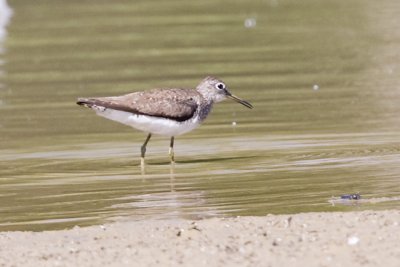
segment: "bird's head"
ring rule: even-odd
[[[214,77],[209,76],[202,80],[202,81],[196,88],[197,91],[205,98],[211,101],[216,103],[224,100],[227,98],[229,98],[247,107],[248,108],[253,108],[253,106],[248,102],[230,93],[225,83],[222,81]]]

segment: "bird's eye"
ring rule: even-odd
[[[223,83],[217,83],[215,86],[216,88],[221,90],[225,89],[225,84]]]

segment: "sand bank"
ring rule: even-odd
[[[260,217],[216,218],[197,221],[182,220],[164,221],[140,221],[120,222],[104,225],[58,231],[34,232],[0,232],[0,266],[181,266],[353,266],[400,266],[400,211],[392,210],[390,211],[373,211],[338,213],[307,213],[291,215],[271,215]]]

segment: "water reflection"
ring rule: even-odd
[[[4,60],[2,56],[4,54],[5,50],[4,46],[6,37],[7,37],[7,27],[11,19],[13,12],[11,8],[9,6],[6,0],[0,0],[0,77],[3,76],[4,70],[3,71]],[[3,105],[3,101],[0,97],[0,106],[2,106]],[[4,87],[4,86],[1,81],[0,84],[0,88]]]
[[[4,49],[3,44],[7,35],[7,26],[9,23],[13,14],[13,11],[8,4],[6,0],[0,0],[0,47],[0,53],[4,53]]]
[[[173,190],[174,191],[155,193],[134,195],[116,199],[116,201],[124,203],[112,205],[110,208],[117,210],[118,216],[111,218],[114,219],[122,219],[129,220],[133,219],[137,220],[149,218],[156,219],[165,219],[178,218],[197,219],[206,218],[224,214],[206,203],[205,191],[193,191],[181,192]]]

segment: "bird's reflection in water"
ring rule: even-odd
[[[174,189],[174,185],[173,185],[175,178],[175,162],[171,162],[170,165],[169,171],[170,171],[171,190],[172,192]],[[145,180],[146,178],[146,165],[141,165],[141,170],[142,180]]]
[[[171,192],[175,192],[175,162],[171,162],[170,167],[170,190]]]
[[[199,190],[187,190],[186,186],[184,190],[180,190],[177,173],[176,163],[171,163],[169,167],[169,176],[168,171],[164,177],[170,181],[163,182],[159,180],[153,181],[154,176],[146,172],[151,172],[151,165],[144,168],[142,174],[142,181],[146,183],[149,190],[144,189],[142,194],[133,194],[115,199],[119,203],[111,206],[120,216],[117,215],[114,220],[124,220],[127,218],[144,219],[148,218],[157,219],[185,218],[190,219],[198,219],[217,216],[220,212],[208,205],[205,191]],[[151,190],[155,182],[165,186],[162,192]]]

